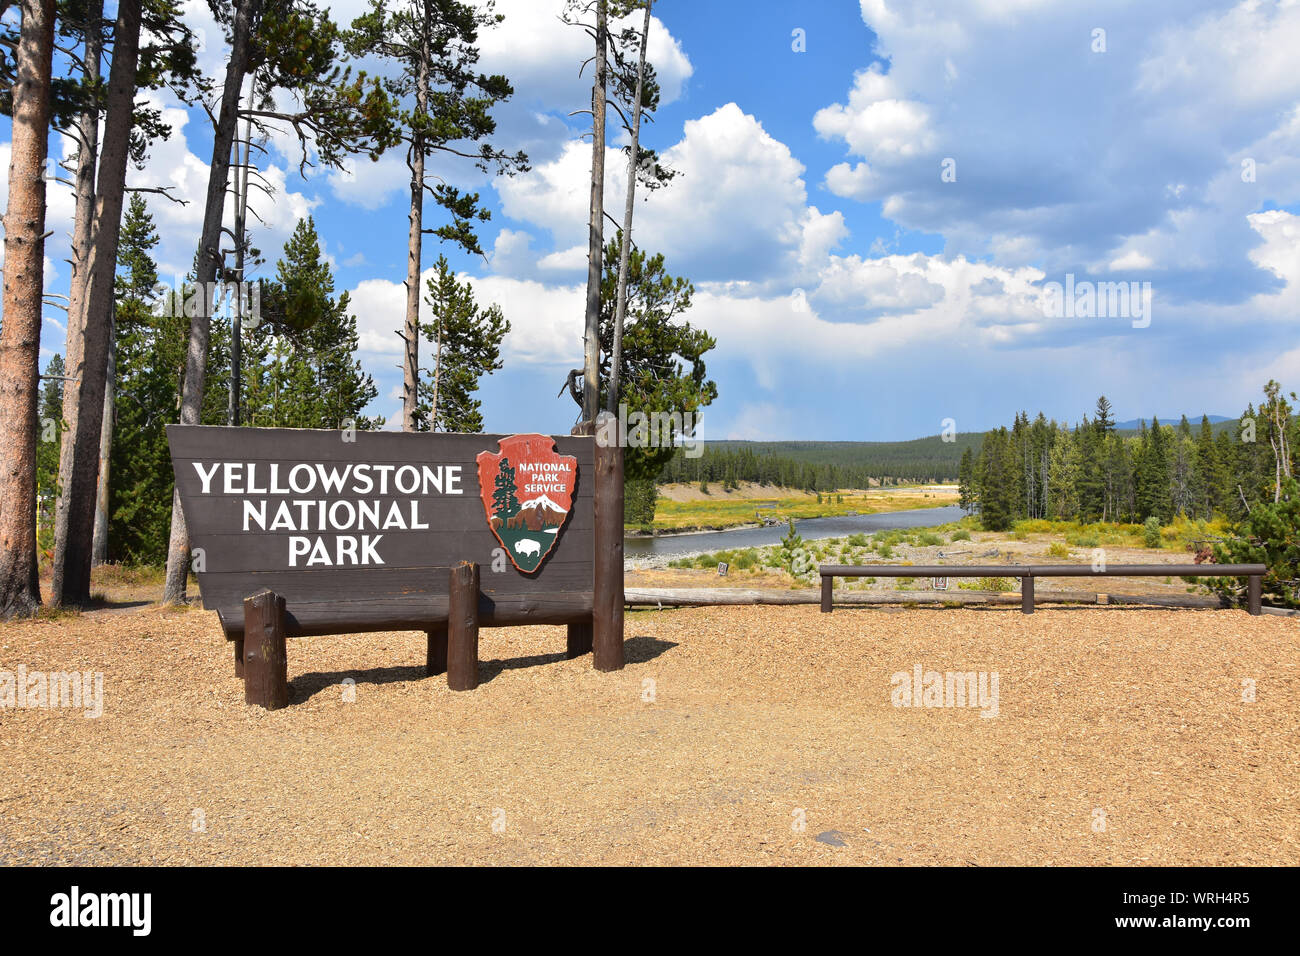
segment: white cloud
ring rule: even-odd
[[[538,261],[539,269],[552,272],[572,272],[587,269],[589,250],[587,246],[578,245],[562,250],[547,254]]]
[[[638,195],[632,234],[640,247],[665,254],[670,269],[686,273],[697,282],[749,280],[787,288],[801,281],[847,234],[842,215],[808,206],[802,164],[752,116],[732,102],[684,125],[682,139],[662,152],[663,163],[681,173],[664,189]],[[572,268],[585,262],[591,147],[571,140],[556,160],[538,165],[529,173],[498,184],[505,214],[551,232],[557,251],[547,258],[546,268]],[[620,152],[609,148],[606,154],[605,211],[621,222],[627,162]],[[615,231],[607,220],[606,236]]]
[[[875,62],[857,73],[845,98],[816,112],[813,125],[822,137],[843,143],[848,157],[825,170],[824,185],[835,195],[881,204],[883,214],[904,229],[943,235],[946,251],[1009,265],[1039,264],[1049,272],[1159,271],[1168,289],[1187,301],[1200,297],[1242,302],[1270,285],[1271,275],[1256,268],[1246,253],[1258,239],[1246,217],[1270,204],[1285,206],[1300,200],[1300,75],[1291,52],[1300,42],[1300,4],[1290,2],[1196,0],[1134,4],[1111,0],[1083,6],[1059,0],[861,0],[862,19],[876,35]],[[1107,30],[1107,50],[1093,52],[1093,28]],[[941,179],[940,160],[955,160],[956,182]],[[1257,178],[1242,178],[1247,161]]]
[[[873,162],[895,163],[929,153],[935,146],[936,136],[930,126],[930,111],[924,103],[901,97],[892,77],[884,74],[877,63],[857,74],[847,105],[834,104],[818,111],[813,118],[813,126],[822,138],[842,138],[854,153]]]
[[[398,152],[389,151],[374,162],[365,156],[349,158],[345,161],[342,169],[330,169],[326,175],[326,179],[334,195],[345,202],[373,211],[387,204],[391,199],[400,194],[409,194],[411,177],[404,156]]]
[[[559,0],[498,0],[495,10],[506,17],[500,26],[480,32],[478,45],[481,53],[479,66],[484,72],[504,74],[510,79],[521,99],[544,103],[551,109],[557,103],[590,101],[591,77],[589,72],[578,76],[578,68],[594,51],[593,42],[583,29],[565,24],[559,19],[565,5]],[[666,104],[679,99],[693,68],[681,45],[658,17],[652,16],[646,58],[654,65],[661,88],[661,101]],[[616,33],[628,24],[640,28],[641,14],[631,18],[611,21],[610,31]]]
[[[1135,249],[1132,249],[1111,260],[1108,267],[1111,271],[1148,270],[1154,267],[1155,263],[1149,256]]]
[[[546,285],[538,281],[497,276],[476,277],[459,275],[461,281],[468,280],[481,307],[499,304],[512,327],[502,346],[506,362],[551,365],[579,362],[582,354],[582,330],[586,287]],[[399,361],[404,344],[396,333],[404,324],[406,295],[404,283],[383,279],[365,279],[349,292],[358,323],[359,350],[380,360]],[[434,269],[428,268],[421,275],[421,320],[431,320],[430,307],[423,297],[423,290]]]
[[[1265,308],[1275,316],[1293,321],[1300,310],[1300,217],[1279,209],[1248,216],[1251,226],[1264,239],[1264,243],[1251,251],[1250,258],[1260,267],[1270,271],[1286,284],[1278,293],[1257,295],[1252,301],[1253,305]]]

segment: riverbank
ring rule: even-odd
[[[1109,564],[1188,564],[1190,547],[1208,536],[1224,532],[1222,524],[1180,520],[1162,529],[1157,547],[1147,547],[1142,526],[1035,521],[1020,522],[1008,532],[981,531],[977,519],[969,518],[931,527],[902,528],[800,541],[789,548],[781,543],[674,555],[631,556],[625,563],[626,588],[807,588],[819,585],[816,569],[819,564],[867,565],[874,564],[959,565],[1052,563],[1082,565],[1080,578],[1044,578],[1036,584],[1040,600],[1049,601],[1052,592],[1098,591],[1097,581],[1086,572],[1100,550]],[[1006,578],[952,579],[939,587],[930,578],[863,578],[836,581],[836,591],[869,592],[884,589],[911,594],[928,593],[939,602],[950,592],[1010,593],[1015,582]],[[1126,595],[1171,598],[1194,595],[1209,596],[1207,589],[1173,576],[1162,577],[1107,578],[1103,591]]]
[[[771,522],[782,524],[792,519],[799,520],[885,513],[955,505],[958,499],[956,486],[913,486],[877,489],[851,489],[821,493],[742,483],[734,490],[724,490],[720,484],[711,485],[705,493],[698,486],[668,485],[660,487],[654,522],[650,525],[627,525],[624,533],[629,537],[641,537],[714,532],[759,527]]]

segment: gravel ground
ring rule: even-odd
[[[246,705],[213,613],[149,608],[0,625],[0,669],[103,671],[104,713],[94,720],[73,709],[0,709],[0,863],[164,864],[675,863],[766,864],[1295,864],[1300,861],[1300,688],[1295,621],[1240,612],[1045,607],[1029,618],[1012,609],[842,609],[825,616],[812,607],[711,608],[628,614],[628,668],[612,675],[595,673],[588,658],[564,661],[562,627],[484,630],[480,689],[453,695],[442,678],[423,678],[424,637],[417,632],[292,640],[289,650],[292,705],[273,714]],[[904,708],[891,706],[891,674],[922,669],[998,671],[998,716],[985,720],[977,708]],[[1242,700],[1245,679],[1255,680],[1255,702]],[[346,701],[345,678],[355,679],[355,701]]]

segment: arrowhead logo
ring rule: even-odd
[[[489,526],[516,568],[525,573],[535,573],[551,551],[570,512],[577,476],[577,458],[558,454],[552,438],[538,434],[525,434],[499,439],[499,452],[480,452],[477,457],[481,497]]]

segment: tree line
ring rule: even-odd
[[[840,465],[826,462],[814,463],[748,449],[716,448],[707,444],[697,457],[689,457],[684,449],[678,448],[658,476],[661,483],[687,483],[705,486],[716,485],[725,490],[734,490],[742,482],[812,492],[829,492],[916,479],[909,474],[895,475],[879,466]],[[916,480],[937,480],[945,477],[942,470],[901,468],[903,472],[918,472]]]
[[[983,433],[957,433],[947,440],[941,435],[901,442],[763,442],[713,441],[704,443],[701,453],[691,457],[684,448],[678,448],[660,471],[658,481],[668,483],[717,483],[730,490],[742,481],[819,492],[910,482],[936,482],[957,480],[961,452],[979,445]]]
[[[959,503],[976,512],[987,530],[1005,530],[1016,520],[1031,518],[1084,521],[1142,522],[1154,517],[1164,524],[1179,515],[1207,520],[1217,515],[1239,522],[1261,503],[1278,503],[1296,466],[1294,447],[1300,425],[1286,396],[1276,381],[1264,386],[1264,400],[1257,408],[1251,403],[1233,427],[1214,428],[1204,415],[1195,428],[1185,416],[1176,424],[1142,421],[1136,432],[1118,432],[1109,401],[1102,395],[1090,419],[1086,413],[1075,427],[1046,418],[1041,412],[1031,421],[1027,413],[1018,413],[1010,429],[1004,426],[986,433],[977,452],[967,449],[959,464]]]

